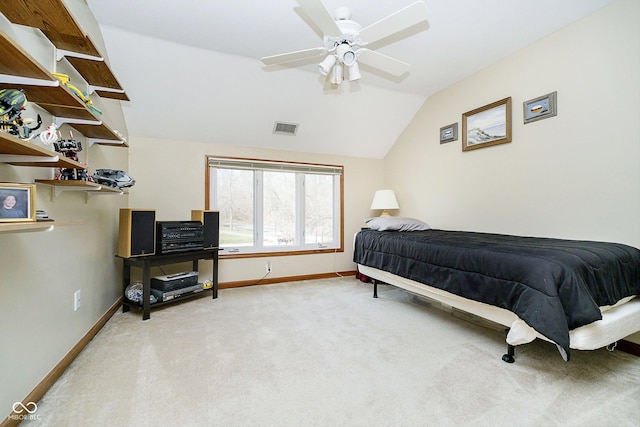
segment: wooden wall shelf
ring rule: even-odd
[[[65,191],[84,191],[88,197],[92,195],[101,194],[121,195],[126,193],[122,189],[110,187],[92,182],[80,180],[49,180],[35,179],[36,184],[48,185],[52,187],[52,198],[54,198]]]
[[[34,222],[22,222],[0,223],[0,233],[10,233],[27,232],[44,231],[48,231],[53,230],[56,221],[36,221]]]
[[[67,158],[59,153],[45,149],[27,141],[22,140],[4,132],[0,132],[0,162],[21,166],[51,167],[64,168],[85,168],[82,164]]]
[[[91,86],[103,87],[116,90],[116,92],[106,91],[96,91],[99,96],[121,100],[129,100],[103,57],[89,37],[81,28],[62,0],[13,0],[0,2],[0,12],[13,23],[40,29],[56,48],[63,51],[68,60]],[[92,59],[75,57],[73,53],[95,57]]]
[[[0,223],[0,233],[12,233],[35,232],[51,231],[57,226],[81,225],[84,222],[77,220],[65,220],[59,221],[55,220],[41,220],[43,221],[27,222],[18,222]]]
[[[45,81],[49,81],[53,84],[58,85],[54,76],[45,68],[34,59],[23,49],[18,45],[4,32],[0,29],[0,58],[9,58],[9,60],[0,61],[0,74],[23,77]],[[6,6],[6,3],[0,3],[1,5]]]
[[[101,121],[99,117],[95,116],[80,99],[67,88],[59,84],[56,78],[3,32],[0,29],[0,74],[4,75],[0,84],[0,89],[13,89],[17,87],[23,89],[27,100],[36,104],[63,122],[67,122],[86,137],[115,142],[122,142],[119,146],[127,146],[116,132]],[[71,119],[77,121],[74,123],[65,119]],[[0,2],[0,7],[6,3]]]

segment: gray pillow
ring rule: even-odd
[[[371,218],[365,221],[371,229],[379,231],[416,231],[429,230],[431,226],[420,220],[412,218],[388,216],[386,217],[377,217]]]

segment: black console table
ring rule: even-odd
[[[175,300],[163,302],[160,301],[151,305],[150,300],[151,293],[150,280],[150,267],[186,262],[192,261],[193,265],[193,271],[198,271],[198,261],[202,259],[211,259],[213,263],[213,274],[212,299],[218,298],[218,248],[202,250],[158,255],[151,255],[125,258],[117,256],[123,260],[123,287],[122,308],[123,312],[129,311],[130,307],[142,307],[143,313],[143,320],[149,319],[151,307],[159,306],[186,299],[192,296],[200,295],[200,293],[184,296]],[[131,278],[131,266],[142,268],[143,272],[143,291],[142,304],[128,300],[126,293],[126,289],[130,282]]]

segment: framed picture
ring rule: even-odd
[[[557,91],[529,100],[523,103],[523,119],[525,124],[555,116],[557,115]]]
[[[440,128],[440,144],[442,144],[458,140],[458,123],[456,123]]]
[[[462,150],[465,151],[511,142],[512,138],[511,123],[511,96],[471,111],[467,112],[462,115]]]
[[[35,208],[35,194],[36,188],[35,184],[0,183],[0,222],[17,222],[36,221]]]

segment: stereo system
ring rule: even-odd
[[[204,249],[203,242],[203,224],[198,221],[156,221],[156,253],[161,254],[200,250]]]
[[[124,258],[175,253],[215,248],[219,247],[219,212],[207,210],[191,210],[191,221],[155,221],[155,210],[149,209],[143,209],[121,208],[119,220],[119,238],[117,255]]]

